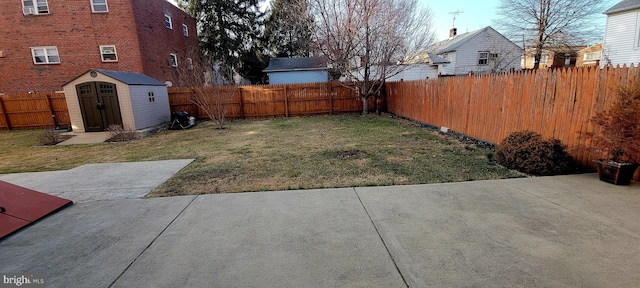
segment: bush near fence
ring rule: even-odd
[[[317,83],[274,85],[263,85],[228,87],[205,87],[204,92],[214,98],[218,89],[229,90],[233,95],[228,105],[228,112],[226,117],[230,119],[263,118],[318,115],[319,114],[332,114],[362,112],[362,102],[353,89],[346,88],[339,83]],[[206,113],[202,111],[192,102],[194,89],[187,87],[172,87],[168,89],[171,112],[185,111],[200,118],[206,118]]]
[[[21,129],[46,128],[66,128],[70,126],[70,120],[64,93],[40,93],[28,94],[20,94],[4,95],[0,96],[0,130]]]
[[[580,132],[596,132],[590,121],[596,111],[602,111],[609,108],[615,100],[616,95],[613,89],[620,84],[624,84],[640,75],[638,67],[625,67],[612,68],[585,67],[562,69],[537,70],[477,76],[451,77],[420,81],[386,83],[388,111],[409,119],[439,127],[443,126],[471,137],[497,144],[513,132],[527,130],[539,133],[546,138],[557,138],[569,147],[576,162],[586,166],[592,166],[592,161],[602,156],[588,150],[588,143],[580,136]],[[635,178],[640,181],[640,171]]]

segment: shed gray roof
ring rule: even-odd
[[[623,12],[640,8],[640,0],[624,0],[605,11],[604,14],[608,14],[607,15],[616,13]]]
[[[93,68],[79,75],[73,79],[62,85],[65,86],[74,81],[80,77],[84,75],[93,71],[100,73],[113,79],[124,83],[128,85],[134,85],[157,86],[166,86],[166,84],[160,81],[143,74],[135,72],[114,71],[101,69]]]
[[[303,58],[274,58],[270,59],[269,66],[262,72],[275,72],[298,71],[326,70],[327,70],[327,62],[325,59],[318,57],[305,57]]]
[[[114,71],[101,69],[92,69],[92,70],[103,74],[114,79],[124,83],[128,85],[134,85],[157,86],[166,86],[166,84],[160,81],[143,74],[135,72]]]

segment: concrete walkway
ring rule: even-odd
[[[84,165],[68,170],[7,174],[0,175],[0,180],[48,194],[72,200],[75,203],[79,203],[103,200],[141,198],[166,181],[176,173],[195,159],[180,159],[178,160],[148,161],[142,162],[106,163]]]
[[[74,136],[66,140],[57,144],[58,145],[66,145],[87,144],[93,144],[102,143],[106,141],[110,137],[109,132],[92,132],[86,133],[68,132],[63,135],[67,135]]]
[[[43,272],[47,274],[48,287],[640,287],[640,183],[620,188],[600,181],[594,174],[425,185],[250,193],[97,201],[76,204],[0,242],[0,272]]]

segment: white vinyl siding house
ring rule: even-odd
[[[435,44],[429,47],[429,51],[451,62],[447,64],[438,65],[438,73],[441,75],[463,75],[471,73],[484,74],[482,73],[503,72],[513,70],[520,70],[520,62],[522,54],[522,49],[492,28],[486,27],[482,29],[458,35],[452,38]]]
[[[603,58],[599,66],[603,67],[610,64],[614,66],[619,65],[621,66],[625,64],[628,66],[632,64],[637,65],[640,63],[640,0],[626,0],[621,2],[604,12],[607,16],[603,47]]]

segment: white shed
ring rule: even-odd
[[[171,113],[166,85],[162,82],[140,73],[127,72],[98,69],[91,69],[63,86],[72,128],[75,132],[95,132],[104,131],[112,124],[120,125],[126,129],[138,130],[150,127],[170,121]]]

